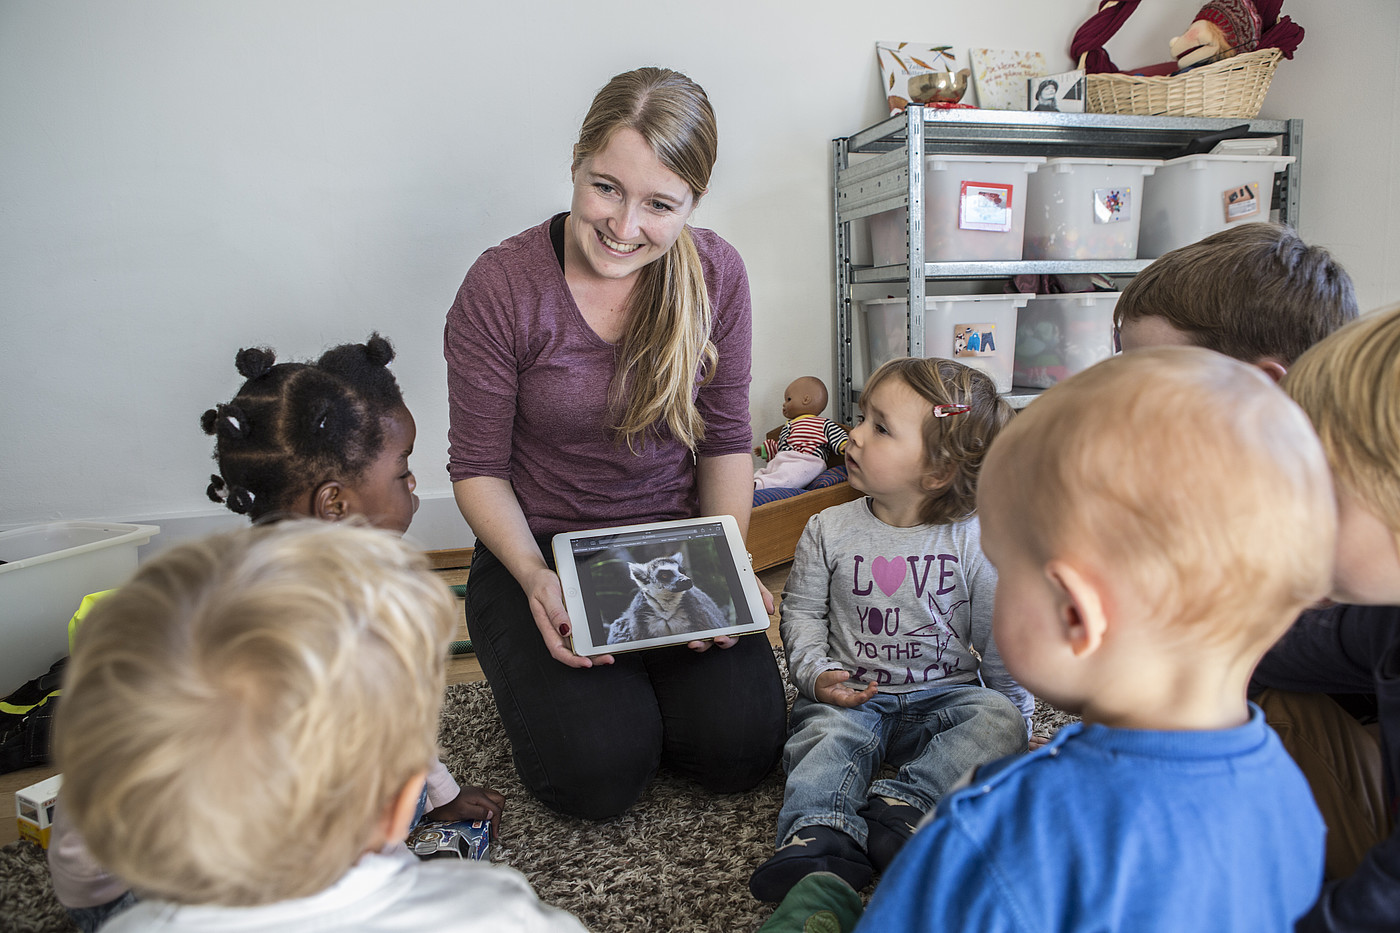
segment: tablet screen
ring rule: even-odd
[[[574,649],[577,654],[602,654],[764,629],[768,624],[751,570],[739,541],[733,519],[728,516],[560,534],[554,538],[554,548],[568,610],[575,627]]]

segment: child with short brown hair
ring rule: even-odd
[[[1113,313],[1124,351],[1154,345],[1195,345],[1210,348],[1265,369],[1276,380],[1310,346],[1357,316],[1358,310],[1352,279],[1326,249],[1304,243],[1290,226],[1269,222],[1242,223],[1162,255],[1124,287]]]
[[[427,864],[404,852],[382,852],[404,837],[435,759],[447,644],[455,627],[452,597],[421,556],[385,531],[310,521],[285,521],[175,546],[142,566],[134,579],[96,605],[79,631],[57,722],[56,757],[64,772],[64,805],[99,861],[131,884],[142,900],[110,921],[107,930],[381,930],[414,928],[582,930],[572,917],[539,904],[522,875],[478,862]]]

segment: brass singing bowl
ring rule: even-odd
[[[957,102],[964,96],[970,74],[969,69],[965,68],[955,72],[938,71],[910,76],[908,83],[909,99],[922,104],[934,102]]]

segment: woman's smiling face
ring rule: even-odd
[[[566,240],[566,257],[578,260],[589,274],[608,279],[626,279],[665,254],[680,235],[695,205],[694,193],[678,175],[664,166],[642,136],[630,127],[617,130],[604,149],[583,161],[573,172],[574,190]]]

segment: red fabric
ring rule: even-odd
[[[1077,32],[1071,45],[1070,53],[1077,66],[1081,55],[1086,55],[1083,67],[1087,74],[1117,73],[1121,70],[1113,63],[1103,46],[1121,27],[1138,6],[1140,0],[1101,0],[1098,11],[1085,22]]]
[[[1285,58],[1292,60],[1294,52],[1304,37],[1305,31],[1287,16],[1279,16],[1284,0],[1256,0],[1255,5],[1261,19],[1261,33],[1259,48],[1263,49],[1275,47],[1281,50]]]
[[[1304,38],[1305,32],[1303,28],[1292,21],[1290,17],[1284,16],[1271,26],[1265,18],[1265,27],[1258,46],[1262,49],[1275,47],[1281,50],[1285,58],[1290,60],[1294,57],[1293,53]]]

